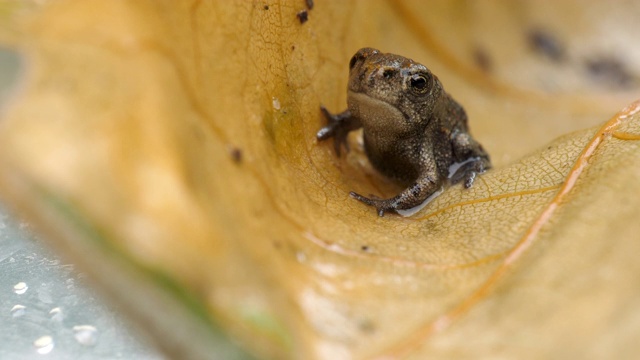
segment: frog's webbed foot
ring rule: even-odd
[[[379,216],[383,217],[385,212],[398,210],[398,204],[396,198],[384,199],[378,198],[372,195],[368,197],[363,196],[354,192],[350,192],[350,196],[355,199],[362,202],[367,205],[375,207]]]
[[[469,188],[472,186],[477,175],[483,173],[491,167],[490,163],[488,159],[483,157],[469,159],[461,164],[454,174],[450,176],[450,182],[452,186],[462,181],[464,181],[465,188]]]
[[[337,155],[340,156],[342,146],[348,153],[350,149],[347,138],[350,131],[360,128],[360,123],[352,117],[349,109],[338,114],[331,114],[324,106],[320,106],[321,110],[324,116],[327,120],[327,125],[322,128],[318,131],[316,136],[319,141],[322,141],[330,138],[334,138],[334,148]]]

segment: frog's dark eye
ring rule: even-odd
[[[416,74],[410,77],[409,84],[411,88],[415,93],[422,94],[426,93],[428,89],[428,80],[425,76],[417,74]]]

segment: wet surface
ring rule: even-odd
[[[41,240],[31,234],[31,227],[23,222],[16,221],[8,215],[4,207],[0,208],[0,360],[31,359],[164,359],[155,350],[140,340],[119,312],[105,304],[99,294],[90,287],[89,281],[75,267],[52,253]]]

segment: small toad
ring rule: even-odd
[[[469,133],[467,117],[464,110],[444,89],[438,78],[422,65],[402,56],[384,53],[372,48],[362,48],[351,58],[349,65],[350,71],[347,97],[348,109],[338,114],[332,114],[321,106],[321,110],[329,123],[317,132],[318,141],[333,138],[336,153],[339,157],[342,146],[348,151],[347,133],[362,127],[365,152],[373,167],[381,173],[407,187],[394,198],[385,199],[363,196],[351,191],[350,196],[377,209],[378,215],[383,217],[385,212],[411,209],[420,205],[441,188],[447,179],[451,185],[464,181],[465,188],[471,187],[476,176],[491,167],[489,156],[482,147]]]

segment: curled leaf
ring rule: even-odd
[[[576,75],[573,66],[549,64],[526,44],[535,20],[511,19],[508,5],[480,9],[478,25],[449,21],[462,8],[459,2],[370,1],[315,4],[304,24],[296,16],[305,3],[202,2],[83,1],[59,1],[11,14],[16,33],[7,34],[30,62],[26,82],[18,100],[9,108],[0,128],[0,194],[48,230],[53,240],[118,301],[175,358],[206,358],[223,344],[215,342],[221,327],[261,357],[280,358],[472,357],[626,356],[637,353],[638,289],[632,285],[640,273],[634,255],[638,253],[638,166],[640,130],[637,102],[601,126],[572,133],[543,146],[558,135],[603,122],[634,95],[624,89],[594,88],[583,92],[590,75]],[[413,217],[378,217],[368,208],[348,197],[348,192],[393,194],[398,188],[372,171],[355,138],[346,160],[336,158],[330,145],[316,143],[315,134],[321,125],[320,103],[337,112],[343,107],[348,59],[357,48],[367,45],[410,56],[428,65],[470,114],[472,131],[492,155],[496,168],[478,178],[471,189],[453,186]],[[473,40],[474,30],[491,20],[507,24],[521,33],[504,31]],[[535,75],[552,68],[558,83],[550,88]],[[560,59],[581,63],[580,52],[569,46]],[[494,36],[505,41],[483,45],[479,62],[478,47]],[[568,38],[572,28],[560,26],[556,33]],[[625,67],[627,81],[633,86],[633,72]],[[572,21],[592,20],[586,13]]]

